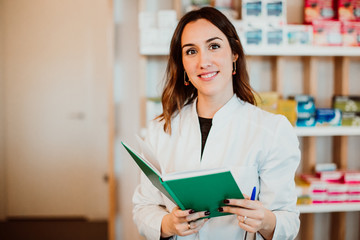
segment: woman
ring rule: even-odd
[[[227,167],[231,169],[241,190],[249,196],[254,185],[258,188],[257,200],[243,199],[223,199],[227,205],[218,210],[234,214],[206,220],[207,212],[195,212],[190,209],[182,211],[161,193],[142,174],[142,179],[133,197],[134,207],[134,220],[140,232],[148,239],[174,238],[179,239],[242,239],[246,230],[258,239],[295,239],[299,228],[299,214],[296,209],[296,199],[294,177],[300,158],[297,138],[292,127],[284,116],[272,114],[261,110],[255,106],[255,99],[249,83],[244,53],[238,36],[233,26],[223,14],[214,8],[207,7],[186,14],[180,21],[172,38],[165,87],[162,95],[163,113],[149,125],[146,140],[158,159],[162,169],[166,173],[185,170]]]

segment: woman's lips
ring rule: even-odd
[[[218,73],[218,71],[214,72],[206,73],[198,75],[199,77],[200,78],[204,80],[210,80],[214,78]]]

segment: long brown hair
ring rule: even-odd
[[[254,105],[256,105],[254,94],[249,82],[249,78],[246,66],[246,61],[244,52],[240,40],[234,27],[224,14],[212,7],[205,7],[198,10],[189,12],[181,18],[176,28],[171,41],[169,58],[166,71],[166,80],[164,89],[162,95],[162,99],[163,113],[156,118],[165,121],[163,130],[171,135],[171,121],[174,116],[181,111],[184,106],[192,102],[197,96],[197,90],[191,83],[187,86],[184,85],[184,69],[182,61],[181,36],[185,27],[188,23],[201,19],[206,19],[214,25],[226,35],[233,53],[238,55],[238,58],[236,62],[236,73],[233,77],[233,89],[235,94],[242,100]]]

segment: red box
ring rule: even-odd
[[[312,24],[313,24],[313,41],[314,45],[325,46],[341,46],[342,44],[342,39],[341,28],[342,26],[340,21],[330,20],[314,20]]]
[[[350,21],[343,21],[342,24],[342,33],[343,45],[346,46],[360,46],[360,22]]]
[[[336,17],[341,21],[360,21],[360,0],[338,0],[336,13]]]
[[[304,22],[308,24],[310,24],[315,20],[330,20],[335,19],[335,5],[334,0],[305,0],[304,3]]]

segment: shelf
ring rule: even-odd
[[[317,204],[301,205],[297,205],[298,210],[302,213],[316,213],[335,212],[345,212],[356,211],[360,211],[360,203],[325,203],[321,204]]]
[[[244,46],[245,54],[249,56],[360,56],[360,47],[348,47],[314,46],[274,46],[270,47],[248,46]],[[149,46],[145,47],[140,47],[140,54],[146,56],[164,56],[168,55],[169,50],[169,46]]]
[[[245,54],[252,56],[360,56],[360,47],[347,47],[337,46],[339,47],[333,46],[281,46],[266,47],[250,46],[244,46]]]
[[[299,136],[360,136],[360,127],[346,127],[341,126],[337,127],[295,127],[295,131],[298,137]]]

